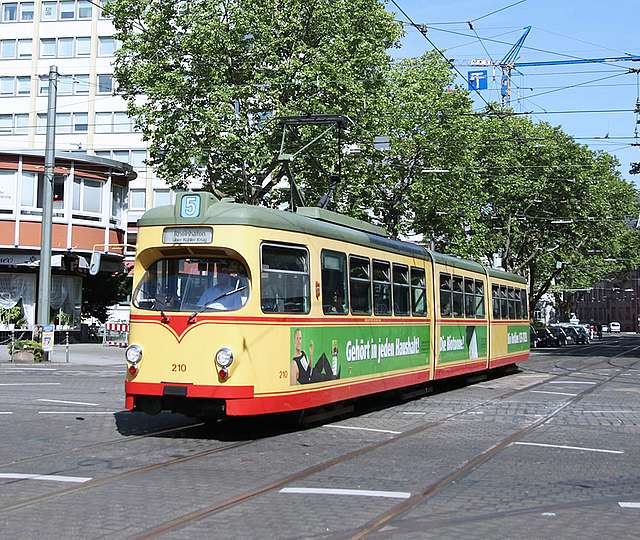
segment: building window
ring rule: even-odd
[[[17,21],[18,15],[18,3],[5,3],[2,7],[2,13],[3,17],[2,18],[3,22],[8,22]]]
[[[57,45],[57,57],[74,57],[74,38],[58,38]]]
[[[96,112],[95,117],[95,133],[110,133],[112,130],[112,113],[108,112]]]
[[[171,194],[170,190],[166,189],[153,190],[154,200],[153,208],[161,206],[170,205],[171,203]]]
[[[81,57],[90,56],[91,52],[91,37],[77,37],[76,40],[76,56]]]
[[[36,133],[41,135],[46,134],[46,130],[47,114],[45,114],[41,113],[37,115],[36,132]]]
[[[11,134],[13,129],[13,115],[7,114],[0,114],[0,134]]]
[[[14,134],[28,134],[29,124],[29,114],[16,114],[14,118],[15,118],[15,127]]]
[[[28,59],[32,57],[32,39],[19,39],[17,43],[17,54],[19,59]]]
[[[147,150],[131,150],[131,158],[130,163],[134,169],[146,169],[146,162]]]
[[[97,94],[113,94],[113,76],[109,74],[99,74],[97,77]]]
[[[20,21],[34,21],[34,2],[24,2],[20,4]]]
[[[116,220],[120,221],[124,214],[126,195],[126,188],[123,186],[113,184],[112,187],[112,197],[111,214]]]
[[[75,19],[76,13],[76,2],[72,0],[71,1],[67,0],[64,0],[59,3],[59,14],[61,20],[70,20]]]
[[[71,113],[56,113],[56,134],[66,134],[71,133],[72,129],[71,120]]]
[[[86,179],[83,179],[82,202],[82,210],[86,212],[95,213],[101,213],[102,195],[102,190],[103,182]]]
[[[15,79],[14,77],[0,77],[0,95],[5,96],[10,96],[14,95]]]
[[[146,210],[146,190],[142,189],[136,189],[134,190],[130,190],[130,197],[129,210]]]
[[[77,133],[86,133],[88,130],[88,113],[73,113],[73,131]]]
[[[0,43],[0,57],[4,59],[11,58],[16,58],[16,40],[2,40]]]
[[[78,19],[92,19],[92,3],[86,0],[81,0],[78,4]]]
[[[40,56],[44,58],[47,57],[55,57],[56,53],[56,38],[41,38]]]
[[[126,163],[129,163],[129,158],[130,158],[128,150],[114,150],[112,154],[112,159]]]
[[[116,133],[127,133],[132,131],[131,120],[126,112],[114,112],[113,123],[113,131]]]
[[[116,40],[112,36],[108,37],[103,36],[98,38],[99,40],[98,56],[113,56],[116,49]]]
[[[62,75],[58,77],[57,85],[58,95],[71,95],[73,92],[73,77],[70,75]]]
[[[30,86],[31,78],[28,76],[24,77],[17,77],[17,84],[16,91],[17,95],[30,95]]]
[[[48,21],[57,20],[57,2],[46,1],[42,3],[42,8],[41,21]]]
[[[74,83],[74,93],[77,95],[82,95],[89,94],[89,75],[73,75]]]
[[[37,173],[33,172],[27,172],[23,171],[22,174],[21,199],[21,206],[33,208],[37,199],[37,195],[36,193],[38,181],[37,180]]]

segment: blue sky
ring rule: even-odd
[[[595,58],[633,54],[640,55],[640,0],[617,0],[609,3],[599,0],[529,0],[474,22],[474,29],[481,38],[490,38],[510,43],[504,44],[483,40],[486,51],[465,22],[442,25],[437,23],[471,20],[514,3],[519,0],[395,0],[398,4],[416,23],[433,24],[427,34],[438,48],[444,49],[448,58],[453,58],[462,74],[477,68],[465,66],[473,59],[487,59],[489,54],[494,61],[500,61],[528,25],[532,28],[517,59],[522,62],[569,59],[565,55],[582,58]],[[634,109],[637,95],[637,75],[625,72],[629,68],[640,68],[640,62],[618,62],[609,64],[585,64],[521,68],[522,75],[514,74],[513,81],[519,88],[513,88],[511,104],[516,111],[533,111],[532,118],[558,125],[581,142],[596,150],[605,150],[615,155],[621,163],[620,171],[623,177],[640,185],[640,175],[628,175],[630,161],[640,161],[640,147],[631,147],[630,143],[640,143],[640,139],[633,140],[637,117],[633,112],[562,114],[542,114],[543,111]],[[433,48],[417,30],[407,26],[401,49],[392,52],[397,57],[417,56]],[[489,67],[489,90],[481,92],[486,100],[499,100],[500,71],[496,70],[496,81],[492,81],[492,71]],[[391,1],[387,7],[401,20],[405,20]],[[564,90],[558,88],[588,82],[594,82]],[[476,109],[485,104],[475,95]],[[608,135],[606,140],[589,139],[585,137],[604,137]],[[458,32],[472,37],[456,35],[449,32]],[[549,51],[544,53],[527,47]],[[462,78],[458,78],[459,83],[466,84]]]

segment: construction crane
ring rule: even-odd
[[[514,69],[529,67],[568,65],[598,63],[610,63],[631,61],[636,62],[640,61],[640,56],[628,54],[624,56],[594,58],[545,61],[523,62],[517,62],[518,57],[526,39],[531,30],[531,26],[524,27],[524,32],[500,62],[493,62],[490,60],[475,60],[466,65],[477,67],[480,66],[491,66],[500,68],[502,72],[501,83],[501,103],[503,107],[509,106],[511,93],[511,76]],[[473,89],[482,90],[477,83]],[[635,73],[636,69],[630,69],[628,73]],[[470,80],[470,86],[473,84]]]

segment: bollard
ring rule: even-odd
[[[66,340],[65,349],[65,353],[66,363],[69,363],[69,333],[67,330],[65,333]]]

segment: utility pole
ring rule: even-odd
[[[40,255],[37,323],[44,326],[50,323],[51,269],[52,225],[53,203],[53,193],[55,158],[56,114],[57,86],[58,71],[56,66],[50,66],[48,89],[48,102],[47,125],[45,149],[45,163],[43,187],[41,235],[41,251]],[[49,353],[45,352],[43,357],[46,362],[49,358]]]

